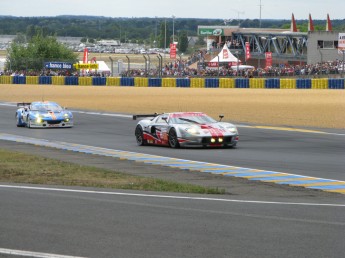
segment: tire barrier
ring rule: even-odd
[[[296,88],[299,89],[311,89],[311,79],[297,79],[296,82]]]
[[[37,76],[26,76],[26,84],[31,84],[35,85],[39,84],[39,77]]]
[[[92,85],[97,86],[105,86],[106,84],[106,77],[92,77]]]
[[[233,78],[220,78],[219,81],[219,88],[235,88],[235,79]]]
[[[75,85],[79,85],[79,77],[71,76],[66,76],[65,79],[65,85],[69,85],[73,86]],[[81,78],[83,78],[82,76]]]
[[[52,79],[52,84],[55,85],[65,85],[65,77],[63,76],[53,76]]]
[[[162,79],[160,78],[149,78],[148,82],[148,86],[151,87],[162,87]]]
[[[91,77],[79,77],[78,81],[78,85],[83,86],[91,86],[96,84],[93,84],[93,78]]]
[[[0,84],[12,84],[13,82],[12,77],[10,76],[0,76]]]
[[[206,78],[205,81],[205,87],[208,88],[219,88],[219,79],[217,78]]]
[[[322,78],[324,79],[312,79],[312,89],[328,89],[328,79]]]
[[[40,76],[38,82],[39,80],[38,84],[47,85],[51,85],[52,83],[52,77],[50,76]]]
[[[190,79],[188,78],[176,78],[176,87],[189,88],[190,86]]]
[[[265,82],[265,88],[268,89],[280,89],[280,80],[276,78],[269,78],[271,79],[266,79]]]
[[[191,78],[190,81],[190,87],[193,88],[205,88],[205,82],[204,78]]]
[[[288,78],[204,78],[158,78],[136,77],[92,77],[62,76],[0,76],[0,84],[12,84],[57,85],[69,85],[92,86],[124,86],[147,87],[169,87],[192,88],[242,88],[265,89],[344,89],[345,83],[345,79],[343,78]]]
[[[26,76],[13,76],[13,84],[26,84]]]
[[[142,77],[137,77],[135,78],[134,79],[134,86],[137,87],[148,87],[148,78]]]
[[[136,85],[134,83],[134,78],[130,77],[121,77],[120,80],[120,86],[132,86]]]
[[[265,79],[261,78],[253,78],[249,79],[249,88],[257,88],[261,89],[265,88]]]
[[[120,79],[122,78],[118,77],[107,77],[106,80],[106,86],[120,86],[121,83]]]
[[[329,85],[328,83],[329,89],[344,89],[344,79],[329,79]]]
[[[176,79],[174,78],[163,78],[162,81],[162,87],[176,87]]]
[[[280,79],[280,89],[296,89],[296,80],[294,79]]]
[[[249,79],[245,78],[236,78],[235,80],[236,82],[236,86],[234,87],[239,88],[249,88]]]

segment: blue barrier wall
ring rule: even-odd
[[[311,79],[297,79],[296,82],[296,88],[299,89],[311,89],[312,83],[311,84]]]
[[[15,84],[26,84],[26,76],[13,76],[13,80],[12,83]]]
[[[106,84],[106,78],[104,77],[93,77],[92,80],[92,85],[97,86],[105,86]]]
[[[266,79],[265,82],[265,88],[270,89],[280,89],[280,79],[274,78],[269,78],[271,79]]]
[[[160,78],[149,78],[148,81],[148,86],[151,87],[161,87],[162,85],[162,79]]]
[[[65,79],[65,85],[79,85],[79,82],[78,77],[72,76],[66,76]]]
[[[121,85],[119,86],[134,86],[134,78],[130,77],[121,77],[120,82]]]
[[[219,79],[217,78],[206,78],[205,81],[205,88],[219,88]]]
[[[176,87],[182,87],[186,88],[190,87],[190,79],[186,78],[176,78]]]
[[[329,89],[344,89],[344,79],[329,79]]]
[[[48,84],[46,85],[52,84],[52,77],[50,76],[40,76],[39,79],[39,84],[45,84],[43,85]]]
[[[249,88],[249,79],[245,78],[236,78],[235,83],[235,87],[238,88]]]

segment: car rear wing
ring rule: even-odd
[[[158,113],[153,113],[155,114],[145,114],[133,115],[133,120],[136,120],[137,118],[148,117],[155,117],[159,115]]]
[[[31,103],[21,102],[23,103],[17,103],[17,107],[23,107],[31,105]]]

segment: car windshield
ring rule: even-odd
[[[187,113],[185,114],[177,114],[173,115],[170,117],[170,121],[171,123],[180,124],[192,124],[190,123],[197,124],[206,124],[218,122],[205,114],[201,113]]]
[[[62,109],[59,105],[55,103],[50,102],[48,103],[32,103],[31,106],[31,110],[36,111],[40,111],[47,112],[49,111],[58,112],[62,111]]]

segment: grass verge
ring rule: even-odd
[[[98,168],[78,165],[71,163],[36,156],[0,149],[0,182],[14,183],[37,184],[53,185],[74,186],[106,188],[133,190],[154,191],[179,192],[186,193],[211,194],[224,194],[224,190],[216,188],[210,188],[189,184],[184,184],[156,179],[152,178],[140,177]]]

